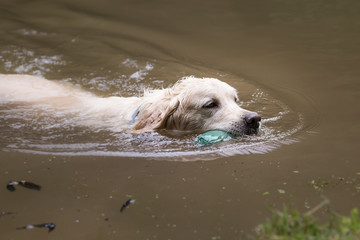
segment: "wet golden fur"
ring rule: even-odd
[[[45,105],[58,111],[78,112],[80,116],[76,124],[101,127],[108,127],[118,131],[128,131],[138,133],[161,129],[186,131],[199,133],[215,129],[224,130],[237,135],[242,135],[244,126],[244,116],[250,112],[241,108],[237,103],[238,99],[236,90],[226,83],[214,78],[197,78],[192,76],[183,78],[169,88],[146,91],[143,96],[126,98],[117,96],[105,98],[94,95],[70,84],[56,81],[50,81],[39,77],[24,75],[0,75],[0,102],[19,102],[27,104]],[[135,112],[136,117],[132,119]]]

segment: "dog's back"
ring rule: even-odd
[[[140,104],[140,99],[136,97],[122,98],[124,97],[100,97],[85,91],[78,87],[69,83],[44,79],[39,77],[27,75],[19,75],[15,74],[11,75],[0,74],[0,102],[4,104],[7,103],[12,103],[28,105],[37,105],[46,106],[46,110],[65,113],[78,113],[78,120],[77,124],[84,125],[109,125],[113,125],[120,128],[127,128],[132,115],[135,110]]]
[[[75,86],[61,82],[55,81],[50,81],[39,77],[27,75],[13,74],[10,75],[0,74],[0,100],[7,102],[43,103],[52,104],[58,105],[60,99],[73,102],[75,100],[79,100],[84,97],[91,97],[91,94],[80,89]],[[63,101],[62,104],[66,104]]]

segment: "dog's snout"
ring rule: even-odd
[[[255,128],[259,127],[259,123],[261,120],[261,116],[259,114],[255,113],[249,113],[244,116],[244,120],[247,126],[248,125],[250,127]]]

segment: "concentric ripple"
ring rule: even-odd
[[[231,74],[222,74],[209,69],[186,67],[176,62],[165,62],[145,59],[133,59],[122,55],[119,59],[119,66],[117,70],[100,68],[79,78],[66,77],[62,81],[67,81],[103,96],[117,95],[128,96],[136,95],[144,88],[151,88],[168,87],[173,79],[165,80],[164,71],[172,71],[174,76],[179,78],[186,75],[194,75],[200,77],[215,77],[228,83],[238,89],[241,107],[249,110],[258,112],[262,117],[261,130],[258,135],[241,137],[210,146],[198,146],[193,143],[198,135],[191,134],[185,135],[172,132],[154,132],[136,135],[125,132],[120,132],[115,128],[98,128],[82,127],[75,124],[81,117],[78,113],[55,111],[45,106],[38,106],[13,103],[7,103],[5,99],[0,99],[0,130],[2,134],[0,146],[3,151],[15,151],[38,154],[130,157],[145,157],[154,159],[191,161],[212,159],[222,156],[250,154],[263,154],[271,151],[285,144],[290,144],[298,140],[298,133],[304,129],[304,118],[302,114],[293,110],[282,101],[272,96],[265,90],[253,85],[249,82]],[[66,71],[66,61],[62,60],[61,56],[36,56],[36,52],[30,52],[23,49],[10,52],[3,52],[1,60],[5,63],[10,72],[17,72],[44,75],[53,68],[65,67],[62,72]],[[13,62],[5,57],[12,55]]]

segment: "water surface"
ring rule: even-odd
[[[38,239],[50,237],[57,239],[244,239],[267,215],[267,205],[280,206],[284,203],[291,203],[304,213],[323,199],[319,195],[328,196],[335,211],[345,214],[353,207],[359,207],[359,117],[359,60],[360,51],[359,4],[356,0],[330,2],[316,1],[299,1],[291,2],[278,0],[254,2],[242,1],[183,1],[179,2],[145,1],[5,1],[0,2],[0,72],[29,74],[71,83],[100,96],[132,96],[140,94],[144,88],[169,87],[183,76],[217,77],[238,89],[242,107],[259,112],[263,118],[262,132],[257,136],[236,139],[219,145],[202,148],[194,146],[195,135],[178,137],[162,132],[135,136],[112,129],[96,129],[73,126],[77,116],[69,117],[36,107],[2,102],[0,106],[0,182],[4,187],[1,191],[0,210],[14,213],[0,216],[0,235],[7,239]],[[4,188],[9,180],[31,180],[43,186],[40,192],[19,188],[13,193]],[[45,229],[16,230],[17,227],[54,221],[58,226],[49,235]],[[121,214],[119,209],[130,197],[137,201]]]

